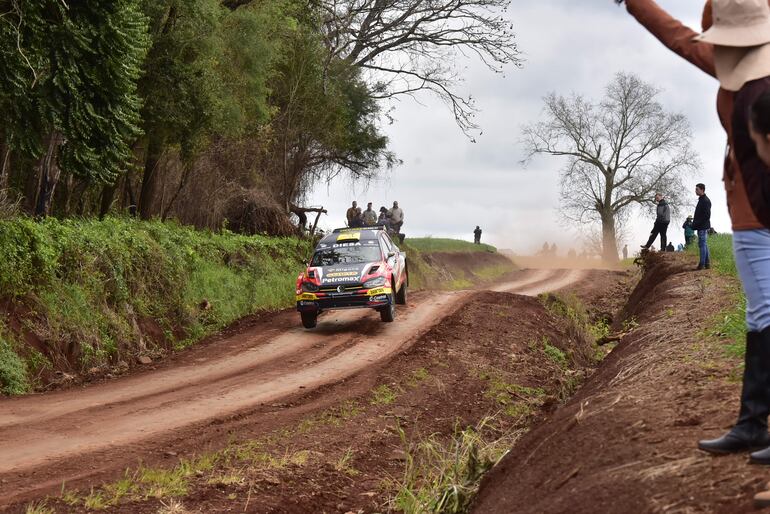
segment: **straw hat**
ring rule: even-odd
[[[770,42],[770,9],[767,0],[712,0],[713,24],[709,29],[695,38],[697,40],[723,46],[740,47],[749,47],[761,45]]]

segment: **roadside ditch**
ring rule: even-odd
[[[608,334],[611,314],[621,308],[635,280],[631,273],[594,271],[586,280],[559,294],[532,298],[506,293],[478,292],[471,296],[469,302],[389,362],[373,368],[347,382],[317,391],[292,403],[273,407],[289,411],[320,397],[345,399],[307,412],[286,425],[263,432],[246,428],[232,432],[226,448],[202,448],[194,442],[168,449],[164,459],[129,469],[119,477],[107,477],[87,488],[69,488],[65,483],[57,495],[15,507],[20,512],[87,512],[96,511],[135,513],[178,512],[381,512],[391,510],[409,512],[463,512],[468,508],[481,477],[530,430],[558,411],[580,387],[610,349],[596,347],[595,340]]]

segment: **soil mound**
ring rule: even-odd
[[[717,341],[706,336],[715,314],[723,311],[734,302],[735,281],[710,272],[695,272],[691,256],[666,254],[646,257],[646,271],[614,325],[628,333],[573,398],[525,436],[484,479],[473,513],[639,512],[738,512],[751,510],[751,496],[767,478],[764,471],[746,465],[746,456],[714,458],[696,450],[697,439],[718,435],[734,421],[739,390],[734,360],[728,359]]]
[[[440,279],[439,288],[447,286],[451,288],[478,286],[488,284],[497,278],[515,269],[515,265],[510,259],[499,253],[483,252],[430,252],[422,255],[424,259],[431,269],[438,273]],[[428,288],[436,287],[436,284],[428,284]]]

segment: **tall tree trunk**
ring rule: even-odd
[[[62,134],[58,130],[54,130],[47,136],[46,147],[46,151],[39,161],[40,177],[39,187],[35,209],[35,216],[42,217],[47,217],[50,213],[53,197],[61,172],[60,168],[57,161],[58,154],[58,150],[63,140]]]
[[[99,218],[102,219],[108,214],[112,206],[114,197],[120,178],[119,176],[112,184],[108,184],[104,185],[102,189],[100,201],[100,205]]]
[[[158,165],[163,152],[163,142],[161,138],[153,137],[151,134],[148,138],[148,144],[140,195],[139,204],[139,212],[141,219],[148,220],[158,213],[154,211],[154,206],[156,202],[158,179]]]
[[[7,189],[9,183],[11,160],[11,147],[3,141],[0,144],[0,190]]]
[[[606,209],[601,213],[602,223],[602,253],[603,259],[607,262],[613,263],[619,260],[617,245],[615,219],[614,214],[611,209]]]

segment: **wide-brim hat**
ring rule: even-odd
[[[738,91],[746,82],[765,77],[770,75],[770,42],[760,46],[746,48],[722,46],[715,46],[714,53],[714,58],[716,74],[722,88],[731,91]]]
[[[694,38],[697,41],[707,42],[716,45],[738,47],[749,47],[761,45],[770,42],[770,9],[766,0],[712,0],[713,14],[713,23],[710,28]]]

